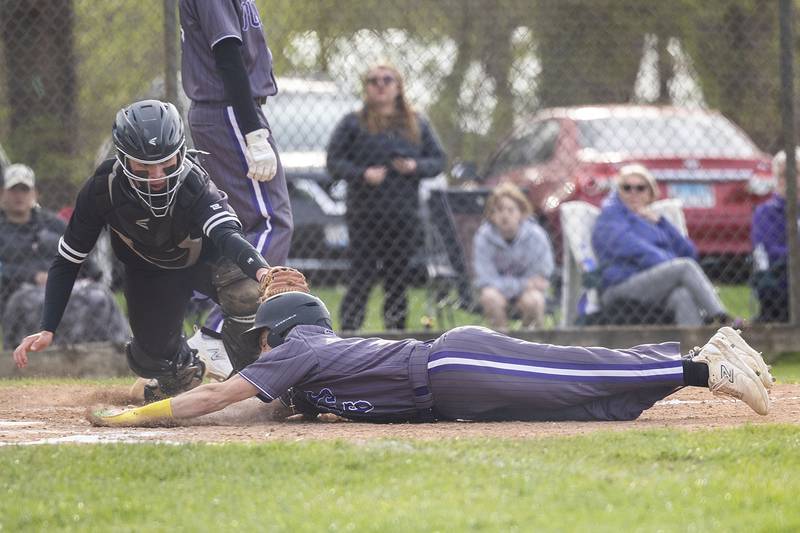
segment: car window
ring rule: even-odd
[[[540,164],[548,161],[554,153],[559,130],[559,122],[552,120],[532,123],[515,135],[501,149],[492,161],[486,174],[490,176],[502,173],[514,168]]]
[[[600,152],[612,152],[645,157],[693,156],[698,157],[740,157],[747,158],[757,156],[759,151],[750,140],[725,118],[719,115],[700,114],[692,115],[640,117],[612,117],[577,121],[580,145],[585,148],[592,148]]]
[[[268,101],[266,113],[275,138],[282,152],[304,152],[325,151],[331,134],[337,124],[342,117],[358,108],[360,104],[356,99],[345,94],[333,92],[316,92],[307,93],[295,92],[280,92]]]

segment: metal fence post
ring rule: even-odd
[[[798,257],[797,196],[797,173],[795,151],[796,140],[795,139],[793,71],[793,0],[781,0],[779,13],[780,21],[780,42],[781,54],[780,65],[781,87],[781,110],[784,147],[786,154],[786,222],[789,257],[788,261],[790,319],[793,325],[798,325],[800,316],[800,265]]]
[[[178,25],[177,14],[177,0],[164,0],[163,4],[164,14],[164,44],[165,60],[164,65],[165,95],[165,99],[179,107],[179,111],[183,112],[178,101],[177,77],[178,69],[178,57],[177,34]]]

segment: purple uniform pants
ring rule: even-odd
[[[497,420],[576,420],[581,421],[604,420],[633,420],[655,403],[683,386],[683,369],[678,343],[647,344],[625,349],[566,347],[521,341],[482,327],[469,326],[454,329],[442,335],[431,346],[427,363],[430,388],[436,413],[442,419]]]
[[[257,182],[247,177],[248,168],[245,155],[246,143],[235,118],[232,107],[223,103],[201,103],[193,102],[189,111],[188,119],[195,148],[210,153],[202,158],[203,165],[217,187],[227,194],[229,204],[235,211],[243,226],[243,231],[247,239],[264,257],[271,266],[286,264],[290,247],[293,229],[292,215],[285,176],[276,145],[271,135],[269,141],[278,158],[278,169],[274,178],[267,182]],[[223,322],[218,307],[208,317],[205,326],[210,329],[219,331]],[[262,126],[269,127],[266,118],[259,107],[258,112]]]

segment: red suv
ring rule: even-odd
[[[629,105],[606,105],[545,109],[526,122],[501,144],[484,173],[487,186],[510,180],[526,190],[534,206],[552,221],[560,203],[571,200],[583,200],[598,205],[611,189],[613,176],[622,165],[633,162],[641,163],[650,169],[658,181],[662,195],[683,200],[689,233],[703,256],[743,256],[750,253],[749,230],[752,208],[771,192],[773,183],[769,156],[761,151],[740,128],[717,112],[700,109]]]

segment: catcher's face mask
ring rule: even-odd
[[[139,160],[124,154],[118,154],[118,158],[134,192],[150,209],[156,217],[165,216],[185,178],[185,145],[180,150],[163,161],[152,162]]]

